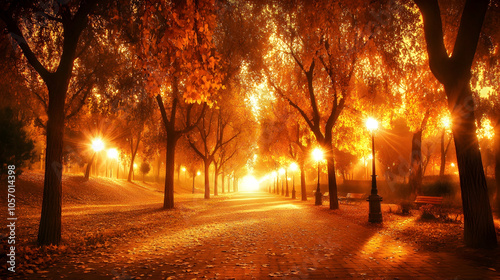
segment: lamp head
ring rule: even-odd
[[[366,122],[366,126],[368,129],[368,130],[372,132],[373,131],[377,129],[378,129],[378,121],[371,117],[369,118],[368,118]]]

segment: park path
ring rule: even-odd
[[[233,193],[229,198],[212,202],[200,200],[199,204],[210,203],[209,207],[201,207],[197,210],[184,211],[182,218],[172,221],[164,217],[169,211],[148,211],[144,215],[151,220],[146,229],[134,228],[137,234],[123,242],[63,257],[46,270],[42,276],[51,279],[344,279],[498,279],[498,274],[485,268],[476,266],[451,254],[420,251],[410,245],[378,232],[380,228],[361,225],[336,215],[325,207],[314,207],[311,201],[303,202],[265,193]],[[37,278],[41,275],[25,275],[26,279]]]

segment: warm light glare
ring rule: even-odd
[[[181,167],[181,169],[184,173],[186,170],[186,169],[183,165],[183,167]]]
[[[445,116],[447,117],[443,117],[441,121],[442,121],[442,124],[444,128],[449,128],[451,125],[451,121],[449,116]]]
[[[104,143],[101,139],[97,138],[92,141],[92,149],[96,152],[98,152],[104,149]]]
[[[323,160],[323,151],[321,149],[317,148],[313,150],[312,154],[315,161],[319,161]]]
[[[201,173],[199,170],[197,173],[198,177]]]
[[[373,131],[377,129],[378,127],[378,121],[373,118],[369,117],[371,118],[368,118],[366,122],[366,127],[369,129],[367,130]]]
[[[290,168],[290,169],[292,172],[298,170],[298,166],[295,162],[291,163]]]
[[[247,176],[243,177],[241,185],[241,190],[244,191],[255,191],[259,189],[259,183],[257,179],[254,176],[250,175],[245,175]]]
[[[451,163],[451,165],[450,163],[451,167],[455,167],[455,163]]]
[[[111,148],[107,150],[107,154],[108,158],[113,159],[117,159],[119,154],[117,149],[113,148]]]
[[[279,170],[279,174],[281,175],[285,174],[285,169],[284,168],[280,168]]]

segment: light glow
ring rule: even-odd
[[[107,150],[107,157],[110,159],[117,159],[119,154],[117,149],[115,148],[111,148]]]
[[[315,149],[314,149],[312,153],[314,160],[318,162],[322,160],[323,160],[323,151],[321,149],[317,148]]]
[[[290,169],[292,172],[293,172],[297,170],[298,170],[298,166],[294,161],[292,164],[291,162]]]
[[[373,131],[377,129],[378,129],[378,121],[371,117],[366,120],[366,127],[367,127],[369,131]]]
[[[101,139],[97,138],[92,141],[92,149],[96,152],[102,151],[104,148],[104,143]]]
[[[243,191],[255,191],[259,190],[259,182],[254,176],[250,175],[246,175],[242,180],[241,189]]]

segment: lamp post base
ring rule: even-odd
[[[382,221],[381,205],[382,197],[376,194],[371,194],[368,199],[369,203],[369,222],[374,223],[381,223]]]
[[[315,194],[315,205],[322,205],[322,193],[319,191],[318,190]]]

